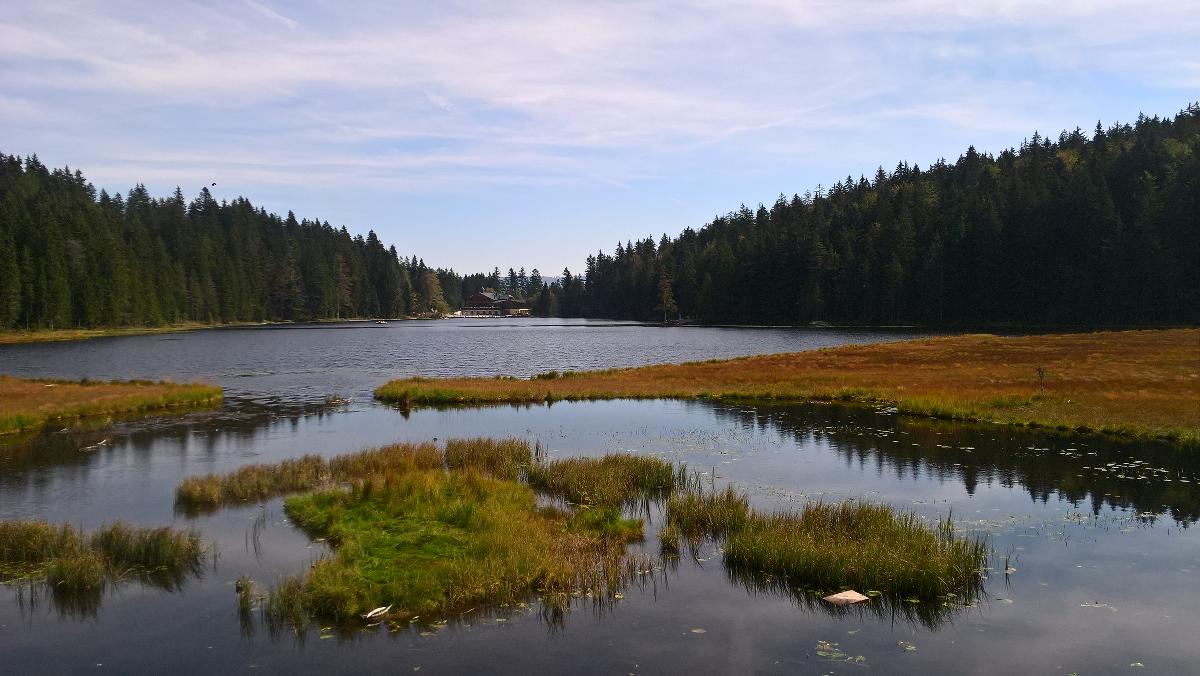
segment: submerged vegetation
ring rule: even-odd
[[[1188,444],[1200,444],[1200,418],[1195,407],[1200,398],[1200,329],[1177,329],[1007,337],[988,335],[965,335],[870,345],[853,345],[798,353],[575,373],[566,378],[517,380],[488,378],[402,379],[386,383],[374,392],[379,400],[400,405],[520,403],[623,398],[687,398],[850,401],[895,407],[899,412],[943,418],[1092,431],[1161,438]]]
[[[223,394],[220,387],[203,384],[179,384],[168,382],[134,381],[91,382],[85,381],[29,380],[0,375],[0,434],[36,430],[54,420],[77,418],[91,416],[125,414],[188,407],[212,406],[221,402]]]
[[[326,541],[333,549],[304,574],[283,579],[262,597],[261,611],[269,626],[303,628],[316,619],[346,626],[385,622],[395,629],[410,620],[481,611],[536,595],[550,611],[562,612],[577,598],[614,599],[623,585],[652,579],[661,562],[627,551],[625,544],[642,540],[650,505],[665,503],[667,522],[659,535],[664,555],[678,554],[681,538],[694,547],[706,537],[722,541],[730,568],[788,580],[788,584],[810,586],[861,585],[892,597],[968,593],[977,587],[984,548],[979,542],[958,539],[946,527],[934,532],[912,517],[878,505],[810,505],[804,512],[763,515],[752,510],[745,496],[732,489],[705,491],[698,477],[661,459],[628,454],[548,460],[525,440],[479,438],[435,444],[398,444],[325,460],[313,457],[242,468],[232,473],[187,479],[178,487],[177,500],[184,507],[208,507],[294,493],[285,503],[286,514],[312,537]],[[238,580],[241,614],[255,605],[254,582]],[[556,507],[539,501],[538,493],[560,501]]]
[[[190,576],[199,575],[207,550],[196,531],[165,528],[136,528],[120,522],[108,524],[89,535],[70,525],[55,525],[42,521],[17,521],[0,521],[0,583],[22,586],[44,584],[61,611],[87,614],[95,611],[106,588],[128,580],[135,580],[166,589],[176,589]]]

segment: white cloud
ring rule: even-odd
[[[181,159],[200,146],[213,151],[208,163],[263,181],[295,181],[293,172],[274,168],[301,152],[307,167],[330,181],[369,179],[400,186],[459,186],[464,181],[597,181],[618,185],[665,171],[659,163],[703,149],[780,156],[800,150],[836,153],[855,128],[880,131],[887,125],[919,123],[991,133],[1025,134],[1051,111],[1075,112],[1092,101],[1064,99],[1063,84],[1079,77],[1121,77],[1183,91],[1196,83],[1200,11],[1183,3],[1063,0],[836,2],[782,0],[604,3],[597,2],[336,6],[300,3],[281,5],[244,0],[214,5],[47,2],[11,8],[0,19],[0,82],[9,97],[0,102],[0,145],[49,134],[30,113],[30,106],[61,121],[89,110],[92,119],[54,132],[78,135],[85,159],[125,151],[105,172],[143,176],[129,161],[162,149]],[[256,157],[253,170],[233,159],[247,152]],[[168,171],[153,163],[142,170]]]

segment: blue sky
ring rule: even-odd
[[[797,193],[905,160],[923,165],[942,157],[954,160],[968,145],[994,153],[1032,134],[1134,119],[1139,111],[1168,116],[1200,96],[1200,2],[1038,0],[821,2],[777,0],[670,2],[272,2],[42,2],[10,3],[0,17],[0,150],[79,168],[98,186],[123,192],[138,181],[164,196],[178,185],[190,196],[213,181],[218,199],[243,195],[273,211],[326,220],[360,234],[374,228],[383,240],[434,265],[470,271],[523,266],[551,274],[580,267],[587,254],[629,239],[699,227],[715,214]]]

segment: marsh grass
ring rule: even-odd
[[[386,619],[391,622],[515,602],[534,594],[553,604],[564,604],[577,595],[609,596],[646,567],[624,551],[634,524],[607,513],[602,519],[574,519],[564,510],[539,506],[530,486],[470,469],[463,471],[414,470],[355,481],[349,490],[328,490],[288,499],[284,508],[291,519],[313,537],[325,537],[334,547],[333,555],[319,560],[304,576],[285,579],[272,590],[263,609],[265,617],[272,626],[304,627],[313,619],[359,624],[361,617],[374,608],[392,605]]]
[[[628,454],[612,454],[599,458],[579,457],[536,462],[527,469],[528,483],[552,496],[573,504],[584,505],[629,506],[665,498],[682,482],[685,474],[666,461],[658,458]]]
[[[486,438],[468,439],[447,441],[445,451],[445,460],[449,468],[458,470],[473,469],[481,470],[494,477],[512,480],[518,479],[522,470],[529,467],[535,452],[526,441],[514,438],[497,440]]]
[[[659,535],[665,553],[678,552],[682,538],[694,548],[703,537],[722,543],[725,566],[732,577],[744,580],[775,580],[785,588],[839,591],[845,589],[876,590],[891,599],[917,598],[927,601],[950,594],[973,596],[982,585],[981,570],[987,559],[987,546],[980,540],[955,536],[949,518],[931,528],[910,512],[898,512],[885,505],[859,502],[809,503],[802,510],[761,513],[750,508],[747,498],[730,487],[722,491],[692,491],[672,496],[666,507],[667,525]]]
[[[752,509],[746,496],[734,489],[706,486],[699,475],[660,459],[629,454],[548,460],[522,439],[449,440],[443,449],[434,444],[399,444],[326,460],[311,456],[276,464],[247,466],[227,475],[188,479],[179,486],[178,499],[189,504],[219,505],[289,493],[303,493],[285,500],[286,515],[311,537],[325,539],[333,549],[304,574],[283,579],[264,596],[260,612],[273,631],[289,626],[300,632],[316,619],[346,628],[361,627],[370,610],[390,606],[384,617],[370,619],[395,628],[416,617],[443,617],[511,604],[535,595],[550,613],[561,613],[577,599],[611,600],[621,587],[651,579],[662,562],[626,551],[627,543],[643,540],[645,522],[631,512],[649,513],[649,503],[665,500],[666,522],[659,533],[661,553],[673,561],[681,551],[712,539],[722,545],[727,572],[751,589],[836,590],[847,587],[881,591],[884,603],[915,596],[929,601],[947,594],[969,595],[979,587],[984,544],[955,536],[948,521],[936,529],[883,505],[811,503],[802,512],[759,513]],[[13,552],[41,551],[66,535],[44,532]],[[244,615],[256,602],[251,583],[239,581],[239,613]],[[118,532],[109,538],[123,543],[130,538]],[[556,501],[549,505],[539,503],[539,493]],[[113,549],[145,551],[129,543]]]
[[[99,605],[99,601],[107,587],[132,579],[164,589],[176,589],[190,576],[199,575],[208,552],[196,531],[182,531],[169,528],[136,528],[120,522],[109,523],[89,535],[70,525],[55,525],[42,521],[1,521],[0,526],[0,582],[11,584],[46,584],[59,609],[78,614],[91,614]]]
[[[319,456],[309,455],[272,464],[251,464],[224,475],[214,474],[186,478],[176,488],[176,505],[186,513],[202,512],[225,505],[260,501],[279,496],[322,488],[374,475],[414,470],[442,468],[446,462],[445,453],[434,443],[401,443],[336,457],[327,460]],[[476,443],[464,442],[456,446],[462,454],[462,462],[474,462],[472,453],[495,454],[499,452],[476,439]],[[513,444],[525,444],[525,453],[529,453],[527,441],[500,440],[491,442],[494,446],[507,448]]]
[[[0,375],[0,434],[37,430],[54,420],[145,412],[178,408],[212,406],[221,402],[223,394],[221,388],[202,384],[177,384],[168,382],[134,381],[95,382],[81,381],[29,380]]]
[[[1009,337],[965,335],[870,345],[854,345],[797,353],[574,373],[567,377],[538,376],[528,380],[476,378],[392,380],[375,390],[376,399],[404,406],[555,402],[561,400],[676,398],[854,402],[893,407],[903,413],[948,419],[1035,426],[1084,432],[1097,431],[1126,436],[1159,438],[1190,446],[1200,446],[1200,416],[1196,416],[1196,401],[1200,399],[1197,352],[1200,329],[1173,329]],[[1045,374],[1043,391],[1038,369]]]

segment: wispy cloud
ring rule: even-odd
[[[1115,109],[1130,117],[1149,100],[1185,105],[1200,77],[1200,9],[1189,3],[1113,0],[1006,0],[984,3],[932,0],[841,2],[789,0],[621,2],[391,3],[342,4],[256,0],[170,4],[123,0],[101,3],[50,0],[7,7],[0,21],[0,149],[56,155],[117,186],[135,181],[174,183],[196,174],[227,176],[247,193],[262,185],[279,195],[304,182],[375,190],[378,204],[427,199],[477,186],[523,186],[534,200],[540,188],[635,192],[647,180],[711,214],[705,200],[670,181],[710,183],[750,165],[773,186],[790,181],[800,166],[813,171],[895,161],[888,153],[952,151],[964,141],[1017,140],[1032,129],[1080,123]],[[587,208],[612,209],[603,199]]]

